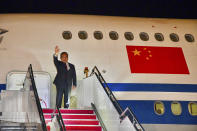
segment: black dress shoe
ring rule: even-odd
[[[68,109],[69,108],[69,104],[67,104],[63,107],[66,108]]]

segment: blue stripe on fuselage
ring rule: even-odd
[[[0,93],[1,91],[1,90],[5,90],[6,88],[6,84],[0,84]]]
[[[182,107],[182,111],[181,115],[177,116],[173,115],[171,111],[171,102],[173,101],[161,101],[164,103],[165,109],[165,113],[162,115],[157,115],[154,111],[154,102],[156,101],[150,101],[132,100],[120,100],[118,101],[122,108],[125,109],[127,106],[130,107],[133,112],[141,124],[197,124],[197,116],[191,116],[189,113],[188,109],[188,105],[189,101],[179,101]]]
[[[145,92],[143,91],[156,92],[197,92],[197,84],[163,84],[147,83],[108,83],[109,88],[113,91],[141,91]]]

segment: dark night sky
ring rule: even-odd
[[[84,14],[99,15],[122,16],[144,17],[148,17],[171,18],[192,18],[197,19],[197,0],[0,0],[0,13],[54,13],[77,14]]]

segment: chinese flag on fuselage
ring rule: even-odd
[[[189,74],[189,72],[182,49],[183,48],[177,47],[162,47],[144,46],[126,46],[128,55],[131,72],[132,73],[151,73],[170,74]]]

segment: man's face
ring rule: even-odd
[[[65,63],[68,62],[68,58],[66,54],[62,54],[61,59],[61,61]]]

